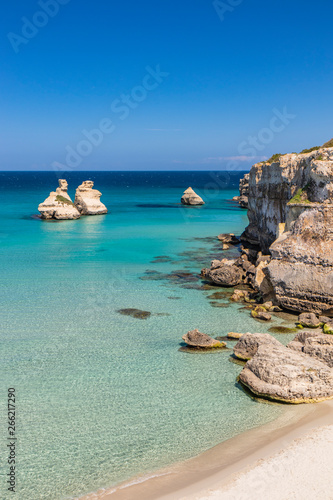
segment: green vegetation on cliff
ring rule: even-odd
[[[328,148],[333,147],[333,138],[327,142],[325,144],[324,143],[322,147],[324,148]]]
[[[320,149],[320,146],[317,146],[313,147],[309,149],[305,149],[300,152],[300,154],[304,154],[312,152]]]
[[[318,150],[321,148],[328,148],[333,147],[333,137],[332,139],[328,141],[321,146],[316,146],[309,149],[305,149],[300,152],[300,154],[310,153],[310,152]]]
[[[56,197],[56,201],[58,201],[58,202],[73,206],[74,204],[73,202],[64,197],[60,195],[57,195]]]
[[[311,203],[308,198],[307,191],[307,186],[304,188],[298,189],[298,190],[294,196],[288,203],[289,204],[299,203],[302,204],[306,203],[309,204]]]
[[[272,163],[278,161],[283,154],[273,154],[275,155],[271,155],[273,156],[267,160],[266,163]]]

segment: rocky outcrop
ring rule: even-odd
[[[260,246],[264,253],[268,253],[270,245],[276,240],[279,224],[286,223],[291,206],[287,204],[295,197],[296,204],[302,203],[302,195],[305,189],[307,195],[306,202],[323,203],[327,200],[332,200],[333,186],[333,148],[321,148],[310,153],[300,154],[291,154],[283,155],[271,163],[267,162],[261,162],[254,165],[251,169],[249,177],[249,203],[248,216],[250,224],[243,235],[243,239]],[[294,214],[291,219],[295,220]]]
[[[226,343],[217,340],[204,333],[202,333],[197,329],[192,330],[194,331],[190,331],[182,337],[185,343],[190,347],[205,349],[220,348],[225,347]]]
[[[309,209],[301,213],[294,223],[291,230],[281,235],[270,247],[272,259],[266,269],[267,277],[272,285],[278,303],[284,308],[296,311],[304,311],[331,316],[333,312],[333,205],[324,205]]]
[[[38,209],[41,214],[41,219],[54,219],[58,220],[77,219],[80,217],[80,213],[74,205],[71,199],[68,194],[68,185],[67,181],[63,179],[59,179],[59,186],[55,192],[50,192],[50,194],[43,203],[39,204]]]
[[[236,237],[235,234],[231,233],[223,233],[218,235],[218,240],[225,244],[229,244],[234,245],[238,244],[240,242],[239,238]]]
[[[265,298],[271,298],[284,308],[299,312],[311,312],[333,317],[333,147],[321,147],[302,154],[277,155],[271,161],[258,163],[251,168],[249,179],[249,207],[248,212],[249,224],[241,238],[244,244],[261,250],[262,254],[271,255],[271,261],[257,263],[254,277],[249,283],[261,291]]]
[[[298,319],[298,323],[302,326],[308,328],[317,328],[319,327],[321,322],[320,321],[318,317],[313,313],[303,313],[299,315]]]
[[[250,174],[245,174],[243,178],[240,181],[239,185],[239,189],[240,195],[233,198],[233,200],[238,202],[241,208],[248,208],[249,185],[249,178]]]
[[[220,261],[217,260],[213,261],[210,269],[203,269],[201,272],[202,276],[216,285],[226,287],[231,287],[236,285],[240,283],[242,279],[242,271],[238,267],[234,265],[234,261],[226,259]]]
[[[308,355],[303,353],[297,352],[282,345],[272,345],[268,344],[259,346],[256,353],[252,359],[246,363],[239,377],[240,381],[257,396],[268,398],[276,401],[296,404],[301,403],[311,403],[318,402],[333,398],[333,370],[323,362]]]
[[[329,335],[326,335],[320,332],[309,331],[307,332],[301,332],[297,334],[293,341],[288,344],[287,347],[299,352],[302,352],[320,360],[332,368],[333,366],[333,337]]]
[[[94,182],[92,181],[85,181],[76,189],[75,200],[74,204],[81,215],[98,215],[107,213],[107,208],[100,200],[102,193],[94,188],[93,190]]]
[[[242,360],[249,360],[256,354],[258,349],[260,345],[267,345],[272,347],[275,345],[283,345],[275,339],[275,338],[268,334],[256,333],[252,334],[247,332],[246,334],[242,335],[237,343],[234,348],[234,355],[238,358]]]
[[[189,188],[185,190],[183,195],[181,199],[181,203],[185,205],[193,205],[191,206],[198,205],[203,205],[204,203],[203,199],[198,195],[195,192],[190,186]]]

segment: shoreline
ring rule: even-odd
[[[287,405],[281,416],[270,422],[239,434],[192,458],[152,472],[144,475],[134,477],[116,486],[94,492],[77,498],[81,500],[130,500],[134,498],[138,500],[175,500],[200,498],[200,494],[206,494],[214,488],[220,488],[232,484],[240,474],[253,468],[259,460],[264,460],[285,448],[294,440],[305,436],[309,431],[333,423],[333,400],[320,403],[299,405]]]

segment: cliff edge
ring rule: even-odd
[[[250,172],[249,179],[248,214],[249,224],[241,237],[245,245],[256,246],[262,253],[271,255],[271,260],[262,270],[266,278],[262,284],[264,295],[269,291],[279,305],[289,310],[322,313],[333,317],[333,147],[324,146],[299,154],[276,155],[273,161],[254,164]]]

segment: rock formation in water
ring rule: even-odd
[[[59,186],[55,192],[51,192],[47,199],[43,203],[39,204],[38,209],[41,214],[41,219],[55,219],[60,220],[73,219],[77,219],[80,217],[80,213],[74,205],[67,192],[68,188],[68,184],[66,180],[62,179],[59,179]]]
[[[184,341],[189,347],[205,349],[220,348],[225,347],[226,343],[217,340],[204,333],[200,332],[197,328],[192,331],[190,331],[182,337]]]
[[[231,287],[236,285],[240,283],[242,279],[242,271],[238,267],[234,265],[234,260],[223,259],[222,261],[215,260],[211,262],[211,269],[202,269],[201,274],[205,279],[211,282],[216,285],[226,287]]]
[[[294,350],[284,346],[282,344],[278,345],[267,344],[259,346],[256,353],[251,360],[247,362],[240,375],[239,380],[256,395],[278,401],[297,404],[300,403],[311,403],[318,402],[333,398],[333,370],[322,361],[311,356]]]
[[[181,203],[185,205],[203,205],[204,203],[203,199],[198,195],[195,192],[190,186],[189,188],[185,190],[183,195],[181,199]]]
[[[245,174],[243,178],[240,181],[239,185],[239,189],[240,195],[233,198],[233,200],[238,202],[241,208],[248,208],[249,185],[249,178],[250,174]]]
[[[107,213],[107,208],[100,200],[102,193],[94,188],[93,190],[94,182],[92,181],[84,181],[77,189],[76,191],[74,204],[77,209],[81,215],[98,215]]]

